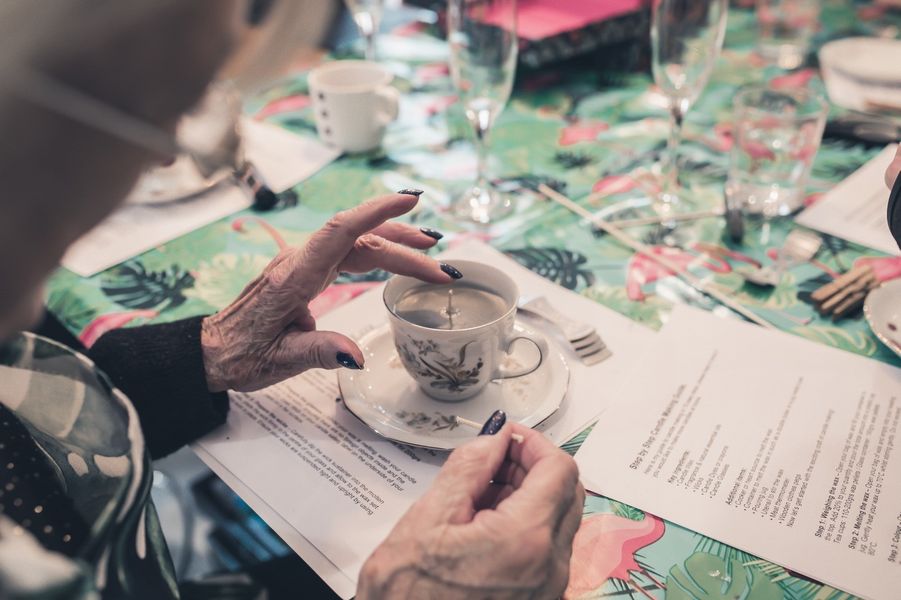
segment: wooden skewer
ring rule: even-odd
[[[619,228],[624,228],[657,224],[665,222],[688,221],[723,216],[723,211],[714,209],[715,210],[700,211],[676,214],[669,216],[654,216],[641,218],[605,221]]]
[[[548,198],[556,202],[576,214],[588,220],[595,226],[634,251],[644,255],[681,278],[692,287],[717,301],[750,321],[767,328],[776,328],[773,324],[752,312],[733,299],[714,289],[667,258],[656,254],[647,246],[636,240],[612,224],[597,217],[587,210],[562,194],[544,184],[540,184],[537,189]]]
[[[482,424],[472,420],[462,417],[458,415],[454,415],[454,418],[457,423],[464,425],[479,431],[482,429]],[[520,434],[515,432],[511,434],[511,438],[517,443],[521,443],[524,441],[524,437]]]

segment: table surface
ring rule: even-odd
[[[398,28],[382,40],[382,52],[403,94],[400,120],[390,128],[382,151],[342,158],[296,187],[298,205],[262,215],[246,211],[212,224],[93,277],[84,279],[60,268],[49,284],[48,307],[76,334],[102,321],[130,326],[214,312],[233,300],[284,244],[300,244],[337,211],[375,195],[412,186],[427,190],[411,221],[446,233],[440,248],[474,238],[486,240],[535,272],[651,327],[661,327],[675,303],[685,303],[733,316],[675,278],[660,272],[612,240],[594,235],[586,224],[563,209],[542,200],[533,190],[544,182],[597,211],[620,218],[647,215],[647,197],[629,173],[655,163],[664,147],[668,127],[664,101],[646,73],[618,73],[588,61],[520,75],[513,97],[493,129],[491,168],[499,184],[515,195],[515,212],[489,231],[463,226],[447,213],[447,204],[474,178],[475,160],[466,122],[449,81],[446,46],[419,23]],[[733,591],[748,600],[844,598],[848,595],[792,574],[778,566],[613,500],[590,496],[585,505],[586,526],[594,528],[603,542],[572,557],[580,575],[576,592],[594,597],[724,598],[724,582],[731,577]],[[876,340],[861,317],[835,323],[816,315],[808,295],[832,276],[863,261],[873,262],[884,278],[901,276],[901,261],[827,235],[819,262],[792,269],[776,289],[767,293],[745,286],[734,268],[757,260],[766,264],[794,225],[789,219],[751,226],[742,244],[729,243],[722,219],[706,219],[682,225],[665,240],[654,226],[631,230],[647,244],[674,247],[678,260],[695,261],[694,272],[788,332],[899,366],[901,362]],[[728,157],[731,100],[738,85],[763,81],[785,86],[823,86],[815,69],[805,68],[789,73],[763,65],[753,51],[756,28],[752,12],[732,10],[725,47],[709,85],[688,116],[680,160],[683,183],[696,210],[720,205]],[[305,73],[296,73],[247,103],[250,114],[306,135],[315,135]],[[901,17],[863,4],[826,2],[817,43],[850,35],[897,34]],[[858,145],[826,141],[816,157],[807,197],[811,202],[878,152]],[[381,273],[343,277],[318,300],[320,312],[351,298],[386,278]],[[584,438],[585,432],[564,446],[573,453]],[[593,190],[603,193],[588,203],[583,199]],[[703,252],[713,259],[696,261]]]

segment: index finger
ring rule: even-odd
[[[303,266],[304,283],[308,283],[310,278],[326,278],[348,254],[353,249],[356,239],[390,219],[400,216],[410,211],[418,203],[418,196],[411,194],[390,194],[375,198],[348,210],[337,213],[320,229],[312,235],[303,248],[302,252],[296,253],[276,268],[287,272],[286,280],[291,280],[290,274],[298,272],[298,266]]]

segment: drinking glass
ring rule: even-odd
[[[376,60],[376,39],[379,29],[383,10],[384,0],[345,0],[345,3],[365,41],[365,59],[372,61]]]
[[[813,90],[802,88],[776,90],[763,85],[753,85],[740,89],[734,100],[734,139],[726,188],[727,205],[748,214],[768,217],[788,215],[802,207],[805,186],[820,143],[828,111],[828,104],[822,96]]]
[[[454,204],[454,211],[458,216],[482,224],[492,223],[511,210],[511,199],[492,186],[487,175],[487,164],[490,129],[507,102],[511,93],[517,57],[516,14],[516,0],[448,0],[448,37],[450,48],[450,64],[452,77],[467,118],[473,130],[478,160],[478,174],[475,184]]]
[[[662,214],[672,212],[679,199],[679,187],[677,163],[678,148],[681,140],[684,116],[705,87],[721,50],[725,33],[728,0],[653,0],[651,34],[653,76],[656,84],[667,98],[671,121],[667,149],[660,166],[664,182],[654,207]]]
[[[820,0],[757,0],[757,16],[759,31],[758,51],[762,57],[785,69],[794,69],[803,64],[810,48],[810,43],[818,23],[820,8]]]

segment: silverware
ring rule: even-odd
[[[518,305],[519,310],[538,316],[558,328],[570,344],[573,350],[583,363],[589,366],[599,363],[610,357],[612,353],[595,329],[591,325],[568,318],[556,309],[542,295],[526,300],[521,300]]]
[[[770,287],[775,287],[780,283],[786,270],[808,262],[816,256],[822,244],[822,238],[815,233],[799,229],[790,232],[778,254],[774,264],[755,269],[741,269],[737,271],[744,279],[756,285]]]

